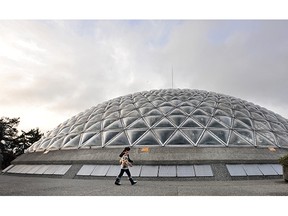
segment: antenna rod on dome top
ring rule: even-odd
[[[172,90],[173,88],[173,64],[172,66]]]

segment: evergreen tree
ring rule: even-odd
[[[4,168],[10,165],[11,161],[15,159],[15,158],[23,153],[25,149],[29,148],[32,144],[40,139],[43,135],[38,128],[29,130],[28,132],[22,131],[21,130],[22,134],[18,135],[18,130],[17,128],[20,121],[20,118],[14,118],[2,117],[0,120],[0,148],[3,155],[4,160],[3,165]]]

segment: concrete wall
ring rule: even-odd
[[[228,147],[224,148],[210,147],[212,148],[202,147],[153,147],[149,148],[132,148],[130,152],[130,157],[134,162],[135,165],[140,164],[140,165],[149,164],[180,164],[223,163],[221,162],[230,163],[277,163],[280,157],[288,153],[288,149],[276,149],[272,151],[267,148],[252,148],[254,147],[246,148]],[[28,153],[21,155],[12,162],[14,164],[119,164],[119,155],[123,148],[99,148],[97,149],[82,149],[51,151],[46,154],[42,152]]]

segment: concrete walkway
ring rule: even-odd
[[[114,178],[100,179],[74,179],[52,178],[32,177],[0,175],[0,195],[3,196],[120,196],[118,195],[125,196],[288,196],[288,183],[281,179],[254,180],[232,181],[192,181],[184,180],[180,181],[176,180],[138,180],[137,184],[132,187],[126,178],[122,178],[122,185],[118,186],[114,185]]]

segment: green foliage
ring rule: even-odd
[[[288,166],[288,154],[284,155],[283,157],[279,158],[279,163],[285,166]]]
[[[9,165],[12,160],[23,153],[25,149],[29,148],[32,144],[40,139],[43,135],[44,134],[40,132],[38,128],[29,130],[28,132],[23,131],[22,130],[20,136],[17,128],[20,121],[20,118],[14,118],[2,117],[0,120],[0,149],[2,153],[4,156],[4,164]]]

